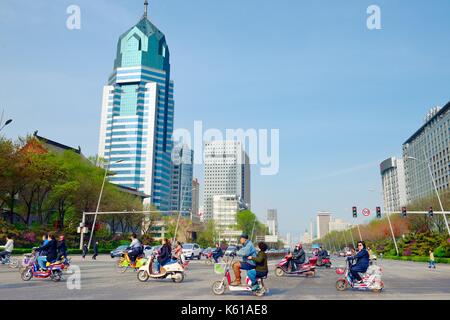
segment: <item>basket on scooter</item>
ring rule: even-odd
[[[217,274],[223,275],[225,273],[227,264],[225,263],[215,263],[214,266],[214,272]]]

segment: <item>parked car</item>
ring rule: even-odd
[[[204,256],[206,256],[214,250],[213,248],[209,247],[207,248],[202,250],[201,254]]]
[[[225,256],[236,256],[236,251],[237,253],[238,249],[236,246],[228,246],[228,247],[225,252]]]
[[[183,244],[183,247],[182,252],[185,256],[188,259],[192,259],[197,258],[199,261],[201,258],[202,250],[200,246],[198,244],[194,243],[185,243],[187,244]]]
[[[118,247],[110,252],[111,259],[112,258],[122,257],[123,253],[126,249],[129,246],[127,245],[122,245]]]

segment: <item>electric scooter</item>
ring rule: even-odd
[[[354,289],[367,291],[370,290],[377,293],[381,292],[384,287],[384,283],[381,279],[381,268],[374,265],[370,266],[364,274],[360,274],[362,281],[359,282],[353,279],[352,278],[350,272],[350,261],[347,260],[346,263],[347,264],[346,268],[337,268],[335,272],[339,275],[343,275],[343,277],[339,278],[336,283],[336,289],[339,291],[345,291],[349,287]]]
[[[223,276],[222,280],[215,281],[212,286],[212,290],[215,295],[223,295],[227,289],[231,292],[249,292],[256,296],[261,297],[268,293],[269,289],[265,285],[263,280],[268,277],[257,278],[257,285],[255,289],[252,288],[252,283],[248,275],[245,280],[245,284],[238,286],[231,286],[231,277],[230,270],[234,257],[226,263],[218,263],[214,265],[214,270],[217,274],[221,274]]]
[[[290,262],[292,257],[287,254],[282,261],[277,264],[275,271],[275,276],[281,277],[287,275],[298,275],[308,277],[314,277],[316,272],[316,266],[317,258],[315,257],[309,258],[309,261],[297,267],[297,269],[293,271],[289,269]]]
[[[328,269],[329,268],[331,268],[331,261],[330,256],[325,256],[327,257],[322,257],[321,263],[318,263],[317,261],[316,266],[319,267],[324,267]]]
[[[150,258],[144,265],[139,268],[137,275],[138,280],[142,282],[146,282],[150,279],[171,279],[175,283],[179,283],[183,282],[185,276],[184,272],[185,272],[183,265],[183,258],[179,261],[172,261],[165,265],[160,267],[160,273],[155,273],[153,270],[153,264],[156,258],[154,253]]]

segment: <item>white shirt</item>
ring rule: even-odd
[[[9,239],[5,245],[6,246],[0,246],[3,247],[7,252],[12,253],[14,248],[14,240],[10,239]]]

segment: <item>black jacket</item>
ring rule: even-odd
[[[160,253],[158,257],[158,261],[160,262],[164,262],[169,259],[171,258],[172,253],[171,246],[167,244],[165,244],[161,247],[160,252]]]
[[[292,259],[298,264],[301,264],[305,262],[305,253],[303,249],[295,249],[293,253]]]
[[[65,241],[66,240],[63,240],[58,243],[57,248],[58,254],[62,256],[62,255],[66,256],[67,254],[67,247]]]
[[[41,252],[46,251],[47,261],[50,262],[51,262],[57,259],[57,241],[55,240],[50,240],[46,245],[42,246],[38,249],[40,253]]]
[[[220,248],[222,247],[219,247],[215,249],[212,253],[214,257],[222,257],[224,254],[222,249]]]
[[[98,254],[98,244],[94,244],[93,250],[94,254]]]

